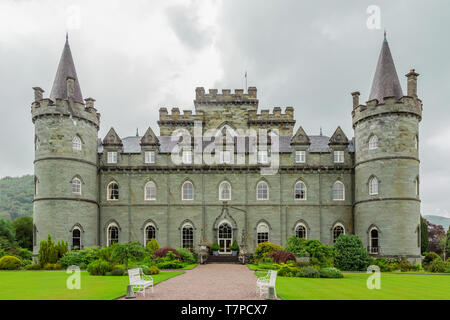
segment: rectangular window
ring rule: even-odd
[[[107,155],[107,163],[117,163],[117,152],[108,152]]]
[[[295,156],[295,162],[298,163],[305,163],[306,159],[306,151],[296,151]]]
[[[268,162],[268,155],[266,150],[262,150],[264,151],[258,151],[258,163],[263,164],[267,164]]]
[[[228,164],[231,162],[231,155],[230,151],[220,151],[219,154],[219,163],[223,163]]]
[[[334,151],[334,163],[343,163],[344,161],[344,151]]]
[[[185,164],[191,164],[192,162],[192,152],[190,151],[183,151],[182,158],[182,162]]]
[[[155,152],[153,151],[146,151],[145,154],[145,163],[149,164],[150,163],[155,163]]]

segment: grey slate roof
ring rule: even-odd
[[[315,153],[321,152],[325,153],[330,152],[328,145],[330,137],[324,136],[313,136],[309,136],[311,143],[309,151]],[[122,151],[124,153],[140,153],[141,151],[140,141],[143,136],[130,136],[122,139],[123,146]],[[176,141],[171,141],[171,136],[159,136],[158,138],[160,142],[159,153],[170,153],[178,142]],[[291,151],[290,143],[292,136],[280,136],[279,138],[280,152],[284,153]],[[249,143],[249,139],[247,137],[245,144],[245,152],[254,152],[254,147],[255,143]],[[348,148],[349,152],[354,152],[354,140],[352,139],[349,143]],[[98,152],[103,153],[103,147],[101,139],[98,139]],[[238,149],[237,152],[240,153],[244,152],[243,144],[235,143]],[[203,143],[203,148],[213,142],[204,140]]]
[[[403,93],[398,77],[394,63],[386,37],[385,36],[379,57],[378,62],[375,73],[369,98],[369,100],[377,99],[380,103],[383,102],[385,97],[389,97],[394,96],[398,99],[402,97]]]
[[[58,67],[50,95],[50,99],[54,101],[58,98],[63,99],[67,99],[67,77],[71,77],[75,79],[74,90],[74,100],[77,102],[84,103],[78,79],[76,72],[74,63],[69,45],[67,35],[66,37],[66,41]]]

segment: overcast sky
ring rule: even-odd
[[[387,37],[404,92],[406,88],[405,74],[413,67],[419,74],[418,93],[424,104],[423,118],[420,129],[421,184],[422,213],[450,216],[450,107],[447,99],[450,88],[449,1],[371,1],[227,0],[178,1],[174,0],[93,1],[29,0],[1,0],[0,8],[0,176],[15,176],[33,173],[34,130],[30,115],[30,105],[33,99],[32,86],[40,86],[45,90],[44,97],[49,95],[65,39],[65,32],[69,29],[69,40],[84,98],[94,97],[101,116],[100,138],[113,126],[121,137],[134,135],[137,127],[142,135],[149,126],[158,134],[156,123],[160,106],[192,109],[196,87],[233,89],[244,87],[244,72],[248,70],[248,86],[257,86],[260,108],[294,106],[297,129],[300,124],[309,134],[318,134],[322,126],[324,135],[330,136],[339,124],[350,139],[353,135],[351,121],[352,99],[350,92],[361,91],[361,104],[367,100],[383,37],[383,29],[387,28]],[[370,15],[366,9],[372,4],[380,7],[381,29],[369,29],[366,23]]]

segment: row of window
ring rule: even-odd
[[[219,201],[230,201],[232,197],[231,188],[231,184],[224,180],[219,186]],[[269,186],[265,181],[261,181],[257,184],[256,191],[256,200],[269,200]],[[194,187],[191,181],[185,181],[181,188],[181,196],[182,200],[194,200]],[[302,181],[298,181],[294,187],[294,200],[307,200],[307,189],[305,183]],[[332,196],[333,194],[333,200],[345,200],[345,189],[344,184],[340,181],[336,181],[333,186]],[[107,200],[119,200],[119,186],[117,182],[113,181],[107,185]],[[144,192],[144,200],[156,200],[156,186],[154,182],[150,181],[145,185]],[[77,183],[76,190],[80,190],[81,186]]]
[[[377,136],[376,135],[372,135],[369,140],[369,150],[374,150],[378,148],[378,141],[379,141]],[[415,149],[418,149],[418,139],[417,135],[415,136],[414,137],[414,145]]]

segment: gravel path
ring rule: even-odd
[[[154,293],[151,292],[151,288],[147,288],[146,297],[141,294],[136,294],[136,300],[141,300],[145,299],[150,300],[259,300],[265,299],[264,295],[260,298],[258,293],[256,293],[256,275],[244,265],[234,264],[208,264],[206,265],[199,265],[192,270],[188,270],[183,274],[167,280],[154,286]]]

